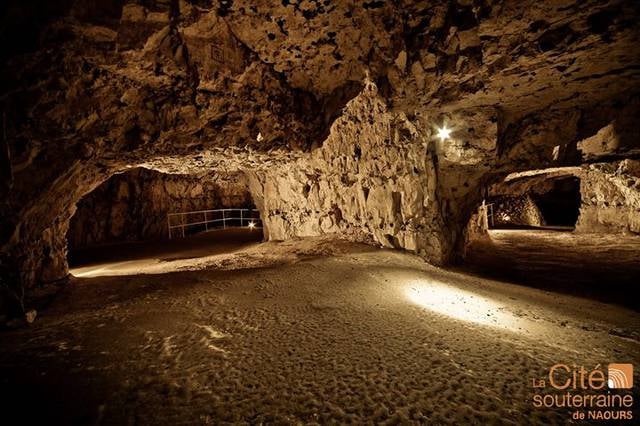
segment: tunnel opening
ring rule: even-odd
[[[597,202],[598,192],[610,192],[617,186],[605,184],[607,175],[593,171],[588,172],[576,167],[555,168],[514,173],[488,188],[487,197],[468,221],[463,258],[463,268],[471,273],[504,281],[626,305],[637,309],[637,304],[624,296],[626,288],[635,284],[640,276],[640,267],[636,262],[639,240],[635,235],[593,225],[594,221],[591,204]],[[629,221],[624,208],[619,207],[608,219],[623,223]]]
[[[573,176],[550,180],[551,189],[547,191],[537,192],[534,187],[532,197],[544,220],[545,225],[550,226],[564,227],[574,229],[578,219],[581,201],[580,186],[580,179]]]
[[[263,240],[261,216],[254,203],[243,173],[194,175],[168,174],[142,168],[137,168],[112,176],[78,202],[67,232],[67,256],[71,274],[77,277],[163,272],[172,271],[172,262],[230,253]]]
[[[488,217],[487,224],[490,229],[525,229],[530,228],[553,229],[559,231],[574,231],[580,212],[581,203],[580,178],[571,175],[567,176],[546,175],[544,173],[532,176],[521,176],[514,174],[507,177],[504,181],[494,185],[489,190],[486,213]]]

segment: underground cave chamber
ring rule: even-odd
[[[5,0],[0,3],[0,275],[0,396],[4,416],[29,424],[97,425],[266,424],[578,424],[567,407],[536,407],[531,379],[545,378],[551,366],[560,362],[608,373],[608,365],[635,365],[635,388],[570,389],[572,394],[636,397],[640,374],[640,300],[633,296],[640,280],[640,8],[638,0],[257,1],[253,0]]]
[[[158,259],[165,262],[182,258],[198,258],[232,251],[263,240],[262,223],[248,188],[246,176],[242,173],[224,175],[202,174],[198,175],[168,174],[144,168],[136,168],[112,176],[78,202],[67,233],[68,259],[71,273],[78,276],[92,276],[102,274],[144,271],[145,260]],[[133,262],[131,266],[117,269],[124,262]]]

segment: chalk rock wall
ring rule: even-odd
[[[619,162],[594,164],[584,168],[581,178],[581,185],[582,203],[580,209],[580,214],[576,227],[576,232],[628,232],[640,234],[640,160],[624,160]]]
[[[244,174],[240,173],[225,175],[210,175],[198,176],[165,174],[143,168],[139,168],[110,178],[78,203],[77,210],[71,221],[68,237],[70,250],[111,242],[157,239],[167,238],[167,213],[222,208],[247,208],[253,206]]]
[[[437,175],[433,158],[429,151],[429,139],[402,113],[393,113],[388,111],[374,84],[369,83],[360,95],[350,102],[341,116],[333,125],[329,136],[321,148],[313,152],[310,158],[270,172],[255,174],[254,183],[256,197],[262,205],[263,217],[269,239],[275,240],[330,233],[373,238],[380,245],[414,251],[436,263],[442,263],[448,255],[452,246],[441,217],[436,193]]]
[[[536,226],[541,226],[545,224],[541,213],[529,194],[517,197],[510,197],[506,196],[491,200],[493,203],[493,226],[500,227],[517,225]]]
[[[640,97],[632,97],[622,103],[608,108],[596,108],[597,114],[582,119],[588,122],[583,124],[587,129],[591,126],[604,118],[608,122],[593,134],[578,142],[577,147],[583,160],[588,161],[606,161],[612,158],[623,158],[627,156],[640,154],[640,129],[637,125],[637,120],[640,115]]]

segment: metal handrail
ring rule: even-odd
[[[224,209],[218,209],[200,210],[185,212],[176,212],[168,213],[168,215],[172,216],[177,215],[181,215],[199,213],[209,212],[230,211],[258,211],[257,209],[253,209],[233,208],[226,208]]]
[[[485,206],[485,213],[487,221],[487,225],[490,229],[494,227],[495,226],[494,211],[494,203],[489,203],[485,204],[483,201],[483,206]]]
[[[200,225],[205,225],[205,230],[209,231],[209,224],[214,224],[222,221],[222,228],[226,229],[227,225],[227,221],[240,221],[240,227],[244,226],[245,221],[250,228],[262,228],[258,210],[254,209],[228,208],[224,209],[219,209],[201,210],[185,212],[175,212],[167,214],[168,236],[170,240],[173,236],[172,229],[181,228],[181,237],[185,237],[185,229],[191,226]],[[202,214],[204,220],[193,222],[184,221],[186,216],[194,214]],[[206,216],[210,213],[221,213],[223,218],[214,219],[210,219]],[[234,216],[228,217],[224,214],[227,212],[239,212],[240,216]],[[180,223],[172,225],[171,220],[172,217],[180,217]],[[258,212],[257,218],[252,212]],[[249,212],[249,215],[244,215],[243,212]],[[212,228],[219,228],[219,225]]]

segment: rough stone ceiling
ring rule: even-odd
[[[481,56],[474,61],[474,51],[470,48],[468,57],[462,49],[456,61],[456,71],[443,74],[441,87],[434,96],[449,109],[472,106],[496,106],[508,111],[526,113],[550,106],[567,107],[588,99],[594,102],[637,87],[640,71],[638,65],[639,51],[632,46],[637,45],[639,32],[636,23],[638,4],[630,1],[608,2],[584,2],[554,1],[548,2],[507,2],[500,7],[494,7],[486,19],[479,22],[476,34],[461,36],[464,32],[459,33],[459,43],[471,37],[480,48]]]
[[[122,77],[151,86],[176,85],[170,74],[177,73],[186,79],[196,68],[198,89],[217,91],[230,89],[211,77],[222,68],[229,75],[245,74],[248,64],[272,70],[276,81],[281,75],[291,88],[313,94],[317,103],[339,89],[362,80],[367,72],[376,80],[389,82],[393,103],[407,111],[439,107],[449,110],[479,106],[495,106],[522,114],[554,104],[562,106],[586,97],[594,101],[638,87],[638,28],[635,24],[639,6],[635,1],[518,1],[400,2],[371,1],[359,3],[340,1],[235,1],[215,2],[179,2],[176,12],[177,30],[169,34],[158,32],[145,46],[146,55],[138,54],[147,37],[170,22],[168,2],[150,2],[151,8],[124,7],[121,25],[87,25],[87,19],[65,26],[63,33],[69,30],[84,43],[79,48],[90,63],[96,62],[114,78]],[[167,52],[177,54],[174,67],[164,63],[160,75],[141,61],[155,59]],[[121,54],[95,58],[94,54],[100,54],[99,44],[108,45],[116,40]],[[204,48],[224,53],[217,64],[207,63],[197,51]],[[274,94],[282,90],[277,83],[266,80],[261,90]],[[199,119],[217,121],[234,116],[212,113]],[[82,15],[82,2],[75,2],[75,16]],[[186,44],[187,54],[177,53],[180,44]],[[283,116],[285,111],[273,110],[274,115]],[[273,116],[264,116],[263,121],[273,120]],[[243,75],[239,83],[252,75]]]
[[[390,82],[395,103],[405,109],[415,109],[441,107],[448,110],[480,106],[492,106],[522,114],[552,105],[569,106],[585,97],[596,101],[637,87],[640,76],[637,21],[638,3],[630,1],[536,1],[476,2],[404,2],[396,6],[389,2],[372,2],[355,5],[351,2],[235,2],[225,12],[225,19],[236,36],[265,62],[284,74],[291,85],[321,95],[329,93],[351,80],[361,80],[366,72]]]
[[[467,119],[466,111],[485,109],[481,117],[495,116],[496,111],[511,120],[545,108],[592,104],[637,90],[640,77],[640,59],[638,19],[640,4],[634,1],[471,1],[395,2],[383,1],[162,1],[134,2],[77,0],[44,7],[48,19],[33,19],[10,1],[2,39],[20,36],[20,22],[42,21],[48,25],[31,28],[42,36],[7,63],[3,98],[7,112],[9,138],[17,141],[13,152],[14,174],[63,155],[55,162],[63,169],[79,159],[93,161],[105,170],[141,165],[169,172],[189,172],[204,168],[267,168],[299,158],[301,154],[321,145],[344,105],[358,94],[368,74],[391,109],[419,117],[427,135],[443,113],[456,113]],[[48,153],[52,145],[65,145],[65,151]]]

